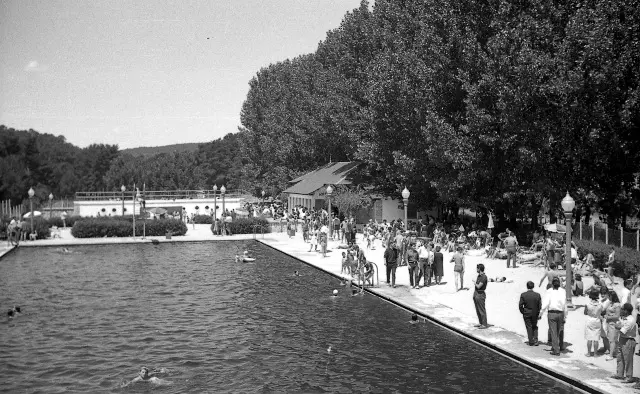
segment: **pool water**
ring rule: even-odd
[[[6,310],[18,304],[24,312],[14,320],[0,319],[0,374],[2,378],[1,392],[68,392],[249,393],[284,392],[379,393],[394,392],[561,393],[572,389],[430,323],[409,324],[410,313],[370,295],[351,297],[337,279],[256,242],[223,242],[74,247],[68,254],[54,248],[21,248],[0,260],[0,306]],[[137,383],[122,387],[134,378],[142,365],[168,369],[160,377],[171,385]],[[232,256],[247,248],[258,260],[252,263],[236,263]],[[332,290],[339,289],[338,297],[331,297]],[[296,269],[302,276],[293,276]]]

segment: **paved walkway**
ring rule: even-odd
[[[582,308],[570,313],[567,325],[572,322],[580,328],[580,335],[570,336],[576,330],[568,330],[565,334],[565,343],[570,342],[560,357],[551,356],[546,345],[531,347],[525,344],[526,336],[523,322],[517,307],[520,292],[526,290],[523,282],[517,292],[517,299],[506,295],[505,284],[490,283],[487,289],[487,306],[489,321],[493,326],[485,330],[481,330],[474,327],[478,322],[472,300],[472,291],[455,292],[452,264],[448,264],[450,254],[445,255],[445,275],[443,281],[449,282],[441,286],[435,286],[419,289],[410,289],[407,267],[399,267],[397,271],[396,289],[386,285],[386,275],[383,257],[384,249],[379,246],[377,250],[366,250],[368,260],[375,262],[380,270],[380,287],[369,288],[370,292],[419,313],[501,352],[511,354],[525,363],[547,371],[561,375],[574,382],[580,382],[585,385],[592,391],[600,391],[610,393],[624,393],[635,392],[632,384],[624,384],[610,377],[615,371],[616,361],[604,361],[604,356],[599,357],[599,365],[592,359],[585,362],[586,344],[582,330],[584,318]],[[308,252],[309,244],[303,242],[299,234],[291,239],[283,234],[269,234],[259,241],[293,257],[297,258],[336,276],[341,276],[341,249],[333,249],[325,259],[318,252]],[[471,277],[475,275],[476,260],[470,255],[467,259],[466,287],[472,287]],[[546,314],[542,320],[539,328],[541,340],[546,340]],[[536,275],[532,280],[539,282],[542,270],[536,269]],[[508,328],[515,326],[521,327],[522,334]],[[330,242],[329,249],[338,247],[338,242]],[[498,264],[505,265],[505,260],[494,260]],[[513,308],[507,309],[505,304],[513,304]],[[507,285],[518,286],[518,282]],[[636,371],[640,363],[636,360]]]
[[[456,292],[453,282],[453,268],[447,263],[450,255],[445,253],[445,285],[416,289],[409,288],[407,267],[398,267],[396,289],[386,285],[383,258],[384,249],[379,246],[377,250],[366,250],[367,258],[376,263],[380,270],[380,287],[368,288],[370,292],[404,307],[413,310],[489,347],[501,352],[510,354],[519,359],[525,364],[563,376],[570,380],[586,385],[590,390],[611,393],[625,393],[634,392],[632,386],[609,378],[615,371],[615,361],[605,361],[603,356],[593,359],[585,359],[586,342],[580,333],[584,324],[582,309],[570,313],[566,328],[565,342],[570,342],[561,357],[550,356],[546,346],[530,347],[525,344],[524,326],[517,308],[517,295],[525,288],[522,278],[528,277],[538,283],[542,270],[524,266],[515,271],[504,271],[504,260],[487,261],[482,256],[467,256],[466,287],[471,287],[470,279],[475,276],[475,265],[479,262],[486,263],[488,277],[507,276],[515,279],[514,283],[504,284],[490,283],[487,289],[487,309],[491,328],[484,330],[473,328],[477,321],[470,291]],[[169,240],[164,237],[77,239],[70,234],[70,229],[62,229],[61,238],[22,242],[20,247],[137,243],[149,242],[153,239],[159,242],[187,242],[253,239],[254,235],[237,235],[225,237],[213,236],[208,225],[190,226],[186,235]],[[281,233],[257,235],[258,241],[336,276],[340,276],[342,250],[337,248],[338,242],[330,242],[330,252],[325,259],[318,252],[308,252],[309,244],[303,242],[299,233],[292,239]],[[546,339],[546,317],[539,322],[540,340]],[[0,247],[0,257],[11,249],[5,246]],[[640,362],[636,362],[634,375],[639,377]],[[584,299],[575,302],[584,304]]]

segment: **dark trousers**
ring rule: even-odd
[[[411,287],[417,286],[418,278],[418,267],[416,262],[410,262],[409,264],[408,262],[408,267],[410,283]]]
[[[418,264],[419,272],[418,277],[415,285],[419,285],[421,279],[424,277],[424,286],[427,286],[431,284],[431,276],[432,278],[431,266],[426,262],[419,262]]]
[[[512,259],[513,262],[513,267],[516,268],[516,252],[515,250],[513,251],[508,251],[507,254],[507,268],[510,268],[510,263]]]
[[[387,262],[386,267],[386,281],[389,285],[390,282],[392,286],[395,286],[397,264],[394,264]]]
[[[559,353],[562,348],[563,344],[564,322],[564,312],[553,312],[549,311],[548,314],[548,322],[553,352]]]
[[[486,326],[487,324],[487,317],[485,303],[486,299],[486,295],[483,291],[483,293],[474,292],[473,299],[477,315],[479,320],[479,324]]]
[[[527,332],[528,338],[528,344],[532,345],[538,342],[538,314],[530,316],[523,316],[524,321]]]
[[[617,365],[617,376],[621,377],[632,378],[633,376],[633,362],[634,352],[636,344],[635,340],[631,338],[621,337],[620,336],[618,344]]]

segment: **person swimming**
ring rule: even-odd
[[[297,271],[294,271],[294,276],[300,276],[300,275],[299,271],[295,270]]]
[[[413,324],[417,324],[419,323],[417,314],[413,313],[411,317],[411,321],[408,322],[413,325]]]
[[[152,374],[149,373],[149,368],[143,366],[140,371],[137,377],[136,377],[131,381],[122,386],[125,387],[130,384],[138,382],[147,382],[161,385],[164,384],[164,385],[171,384],[171,382],[161,379]],[[159,369],[160,370],[154,369],[153,372],[156,373],[164,373],[167,371],[163,368]]]
[[[18,316],[21,312],[21,308],[19,306],[15,306],[11,309],[9,309],[7,315],[9,319],[12,319]]]

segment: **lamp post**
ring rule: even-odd
[[[262,197],[262,205],[264,206],[265,191],[263,189],[261,193]]]
[[[54,197],[52,193],[50,193],[49,196],[50,210],[49,210],[50,215],[49,216],[51,220],[52,217],[52,201]]]
[[[566,279],[565,289],[566,291],[566,305],[568,309],[573,309],[572,298],[572,280],[571,251],[572,212],[575,207],[575,202],[568,192],[561,202],[562,209],[563,208],[566,220],[566,244],[565,257]]]
[[[408,231],[408,202],[410,195],[410,194],[409,190],[405,187],[401,194],[402,194],[404,204],[405,224],[405,231]]]
[[[123,184],[120,189],[121,189],[122,195],[122,214],[124,217],[125,208],[124,206],[125,202],[125,198],[124,194],[126,190],[126,188]]]
[[[146,237],[146,206],[144,193],[145,189],[145,185],[143,183],[143,190],[141,194],[139,190],[137,194],[137,195],[139,203],[140,203],[141,210],[141,214],[143,217],[143,239],[147,238]]]
[[[225,216],[226,212],[225,207],[225,197],[226,189],[224,185],[220,188],[220,192],[222,197],[222,204],[223,204],[222,208],[223,212],[222,211],[222,216]]]
[[[134,182],[132,194],[133,208],[132,216],[133,220],[133,237],[135,241],[135,229],[136,231],[135,222],[135,213],[136,191],[135,183]]]
[[[332,229],[333,225],[332,220],[331,197],[332,195],[333,189],[330,184],[326,190],[327,200],[328,198],[328,202],[329,232],[329,238],[332,238]]]
[[[217,185],[214,184],[213,188],[214,198],[214,216],[213,220],[215,221],[217,217],[217,192],[218,188]]]
[[[35,194],[33,188],[30,188],[28,192],[28,194],[30,202],[30,221],[31,225],[30,230],[30,234],[33,233],[34,229],[33,222],[33,198]]]

